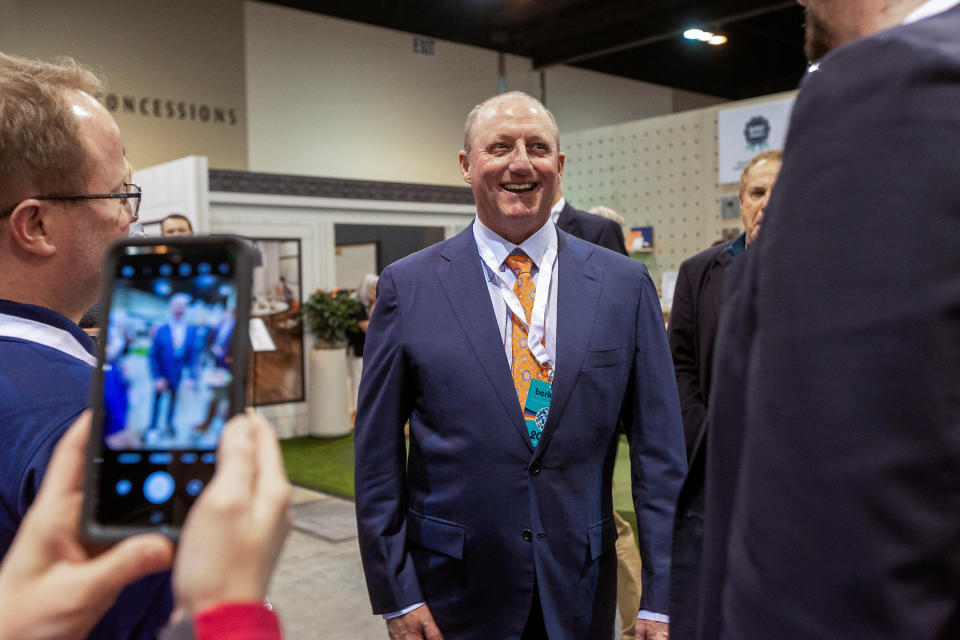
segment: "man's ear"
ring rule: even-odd
[[[458,155],[460,166],[461,173],[462,177],[466,183],[470,184],[469,169],[469,165],[468,152],[464,150],[460,150]]]
[[[32,199],[28,199],[21,202],[9,216],[8,225],[8,232],[12,241],[18,245],[22,250],[40,256],[51,256],[56,250],[50,231],[50,216],[52,209],[48,202]]]

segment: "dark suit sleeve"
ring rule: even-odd
[[[644,267],[638,309],[636,343],[629,396],[622,419],[630,444],[632,484],[641,554],[643,558],[641,608],[667,614],[668,606],[673,520],[675,504],[686,470],[686,463],[679,403],[669,348],[656,289]]]
[[[694,292],[694,285],[691,281],[691,270],[689,262],[680,265],[669,322],[668,335],[682,412],[684,435],[688,455],[690,454],[706,415],[706,403],[701,385],[697,347],[697,324],[693,300]]]
[[[624,255],[628,255],[622,230],[619,224],[612,220],[604,219],[607,224],[603,225],[600,236],[598,239],[597,244]]]
[[[405,477],[405,451],[404,425],[411,414],[413,393],[410,373],[403,349],[403,323],[398,294],[391,272],[387,269],[379,280],[377,301],[368,329],[364,355],[364,370],[360,387],[355,429],[355,487],[359,542],[366,581],[374,613],[391,613],[424,600],[411,558],[406,548],[406,523],[407,507]]]

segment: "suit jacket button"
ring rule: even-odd
[[[541,465],[539,461],[535,461],[529,466],[529,471],[531,475],[536,475],[540,473],[541,469]]]
[[[533,537],[532,532],[528,529],[526,529],[522,531],[522,537],[523,541],[528,542],[532,542]]]

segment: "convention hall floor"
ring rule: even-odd
[[[268,594],[269,599],[280,615],[286,640],[387,640],[386,626],[381,617],[372,615],[366,591],[359,554],[353,502],[299,487],[293,487],[293,527],[284,548]],[[614,624],[619,628],[619,614]]]
[[[269,591],[269,598],[282,619],[286,640],[385,640],[387,636],[385,625],[380,616],[372,616],[361,567],[352,502],[295,486],[293,497],[294,507],[293,528],[287,540]]]

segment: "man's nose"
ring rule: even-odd
[[[527,154],[526,149],[523,145],[517,145],[515,148],[509,163],[509,169],[514,172],[522,172],[532,170],[532,164]]]
[[[760,204],[757,215],[758,219],[763,217],[770,198],[769,192],[763,199]]]

